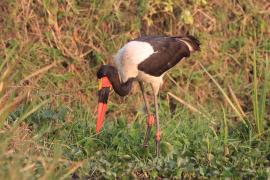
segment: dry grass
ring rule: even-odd
[[[269,162],[265,160],[269,150],[266,146],[269,139],[270,107],[269,85],[268,80],[270,70],[266,63],[270,52],[270,3],[266,0],[257,1],[251,0],[228,1],[208,0],[170,0],[166,1],[146,0],[133,1],[97,0],[86,1],[68,0],[64,1],[36,0],[1,0],[0,5],[0,125],[1,142],[0,149],[1,170],[0,177],[31,179],[69,178],[72,172],[74,177],[115,177],[119,176],[152,177],[204,177],[217,176],[230,177],[241,175],[248,177],[260,176],[265,177],[269,167]],[[196,35],[202,43],[201,51],[177,65],[165,78],[160,97],[161,118],[169,120],[161,122],[164,129],[164,158],[159,163],[163,164],[161,169],[149,152],[142,152],[137,146],[140,141],[142,125],[144,121],[140,94],[135,86],[131,96],[123,99],[113,94],[109,106],[108,118],[116,127],[107,126],[111,132],[104,133],[98,138],[93,131],[96,103],[96,92],[97,86],[95,72],[100,65],[112,62],[112,55],[127,41],[141,35],[155,35],[159,34],[178,35],[186,33]],[[242,127],[240,120],[247,123],[248,130]],[[175,98],[167,100],[166,92]],[[121,158],[131,159],[126,165]],[[122,150],[127,143],[129,149]],[[191,112],[185,108],[191,109],[199,114]],[[124,125],[127,118],[130,125]],[[130,139],[125,143],[126,135]],[[218,148],[222,146],[222,154]],[[125,127],[131,128],[126,132]],[[170,171],[171,165],[175,170]],[[108,155],[105,151],[112,151]],[[33,155],[26,158],[26,154]],[[194,134],[199,134],[197,138]]]

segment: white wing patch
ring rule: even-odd
[[[138,64],[139,64],[146,59],[151,55],[155,53],[153,48],[149,43],[145,42],[135,41],[131,41],[124,46],[119,50],[115,56],[115,63],[122,81],[122,82],[126,82],[129,78],[136,77],[137,77],[139,72],[138,69]]]

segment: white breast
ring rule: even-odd
[[[137,79],[147,83],[151,84],[152,87],[155,94],[158,94],[159,89],[163,82],[163,78],[164,74],[160,75],[162,76],[155,77],[157,76],[152,76],[143,72],[144,71],[139,71],[139,73]]]
[[[122,82],[126,82],[128,79],[133,77],[137,77],[139,72],[138,69],[138,64],[139,64],[146,59],[152,54],[154,53],[154,49],[153,48],[149,43],[145,42],[135,41],[131,41],[124,46],[119,50],[115,56],[115,63],[122,81]]]

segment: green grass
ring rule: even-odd
[[[269,26],[270,22],[267,3],[249,0],[231,1],[204,0],[180,1],[173,0],[169,1],[142,0],[136,1],[97,0],[85,1],[69,0],[48,1],[2,0],[0,4],[0,142],[0,179],[69,179],[78,177],[82,179],[147,178],[151,179],[160,178],[197,178],[204,179],[212,177],[219,178],[256,178],[266,179],[270,177],[270,77],[269,57],[270,49]],[[121,98],[112,92],[104,127],[99,135],[95,134],[95,125],[97,98],[97,82],[95,74],[100,64],[112,63],[112,55],[125,43],[129,40],[145,34],[155,35],[159,34],[174,35],[184,34],[188,31],[199,38],[202,44],[201,51],[184,60],[166,75],[159,96],[160,118],[162,131],[161,148],[161,158],[155,158],[154,127],[148,149],[142,147],[146,124],[146,117],[142,97],[136,83],[129,97]]]

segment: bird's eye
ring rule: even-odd
[[[105,76],[106,76],[106,70],[105,69],[101,67],[97,72],[97,78],[99,79]]]

